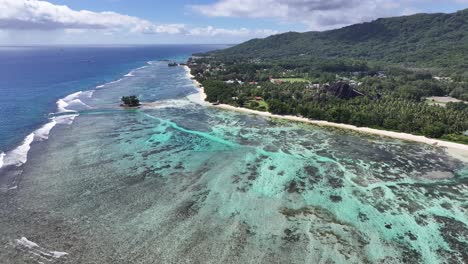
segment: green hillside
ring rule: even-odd
[[[312,32],[300,33],[292,32],[270,36],[264,39],[255,39],[221,51],[217,51],[210,54],[219,57],[227,57],[271,59],[289,58],[299,56],[305,58],[323,58],[327,59],[344,58],[349,58],[379,62],[403,64],[410,67],[414,66],[419,67],[439,69],[451,69],[463,74],[468,68],[468,9],[450,14],[418,14],[409,16],[378,19],[372,22],[353,25],[339,29],[321,32]]]

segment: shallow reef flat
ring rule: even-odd
[[[153,109],[98,111],[83,113],[70,125],[57,127],[49,140],[36,143],[32,148],[28,162],[23,166],[18,189],[0,193],[0,234],[0,258],[8,263],[34,263],[47,261],[58,263],[462,263],[468,262],[468,222],[467,218],[468,182],[468,165],[450,156],[442,148],[303,124],[276,120],[203,107],[180,99],[165,101]],[[23,237],[39,246],[24,243]],[[58,257],[50,252],[69,253]]]

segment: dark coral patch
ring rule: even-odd
[[[329,197],[332,202],[337,203],[341,202],[342,201],[342,197],[337,195],[330,195],[330,197]]]

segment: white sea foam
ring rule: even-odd
[[[62,99],[59,99],[56,104],[57,104],[58,111],[59,113],[72,112],[77,112],[72,110],[67,110],[66,108],[68,105],[69,104]]]
[[[34,140],[43,140],[48,139],[51,130],[58,124],[67,125],[71,125],[76,117],[80,115],[76,114],[71,114],[69,115],[64,115],[53,117],[50,119],[51,121],[33,132],[34,136]]]
[[[52,118],[52,121],[44,125],[40,128],[35,131],[34,132],[34,139],[41,140],[49,139],[48,138],[49,134],[52,129],[57,123],[55,119],[56,118]]]
[[[84,103],[79,99],[74,99],[76,100],[73,100],[68,103],[68,107],[76,107],[83,108],[81,107],[87,108],[91,108],[90,106]]]
[[[44,140],[48,139],[50,132],[57,124],[64,125],[71,125],[78,114],[72,114],[80,110],[92,108],[79,99],[81,96],[89,98],[93,96],[95,90],[91,90],[89,91],[79,91],[60,99],[56,102],[58,110],[57,113],[70,113],[70,114],[52,117],[51,121],[27,136],[23,141],[21,145],[6,153],[0,151],[0,169],[4,166],[12,166],[10,165],[20,166],[27,162],[27,156],[31,147],[30,144],[36,140]],[[95,87],[97,88],[102,88],[109,84],[114,84],[123,80],[123,78],[101,85]],[[134,76],[134,72],[137,70],[147,68],[148,66],[143,66],[131,71],[126,75],[127,77]],[[149,65],[153,64],[152,62],[148,62]],[[161,107],[170,107],[168,105]]]
[[[17,245],[23,246],[27,248],[31,249],[35,247],[39,247],[39,245],[38,244],[28,240],[26,237],[22,237],[21,239],[17,239],[16,241]]]
[[[27,136],[23,141],[21,145],[10,151],[6,153],[1,152],[0,157],[0,169],[4,166],[20,166],[27,162],[27,158],[31,145],[35,141],[40,141],[48,139],[49,135],[51,131],[57,124],[64,125],[71,125],[78,114],[74,114],[72,115],[67,115],[52,117],[49,122],[44,125]]]
[[[22,239],[16,239],[16,243],[18,247],[24,250],[26,250],[30,253],[34,255],[47,260],[50,261],[54,258],[56,259],[67,255],[69,254],[65,252],[53,251],[49,251],[41,247],[36,243],[29,240],[25,237],[20,238]]]
[[[135,69],[124,75],[124,77],[135,77],[135,71],[142,69],[144,69],[148,67],[147,65]],[[119,82],[123,80],[125,78],[123,78],[113,81],[100,85],[96,86],[97,89],[103,88],[107,85],[110,84],[114,84]],[[147,62],[147,64],[152,64],[151,62]]]
[[[76,100],[82,93],[82,91],[80,91],[75,93],[74,93],[67,96],[61,99],[60,99],[56,102],[58,110],[58,112],[62,113],[69,112],[75,112],[77,111],[67,109],[66,107],[68,107],[72,101]]]
[[[142,104],[142,107],[145,109],[154,109],[173,108],[178,108],[185,107],[191,104],[192,103],[188,100],[184,99],[169,99],[171,100],[166,100],[158,101],[151,103],[146,103]]]
[[[19,166],[23,164],[27,161],[27,155],[30,149],[30,145],[34,140],[34,133],[31,133],[26,137],[21,145],[6,154],[3,164],[5,166],[10,166],[12,165]]]
[[[131,71],[127,74],[123,76],[127,77],[135,77],[134,72],[135,71]]]
[[[60,99],[57,103],[58,112],[61,113],[76,113],[77,111],[78,110],[67,109],[70,108],[77,108],[81,110],[83,109],[87,109],[91,108],[90,106],[84,103],[79,99],[77,99],[67,102]]]
[[[78,91],[78,92],[71,94],[63,98],[63,100],[67,102],[70,101],[71,101],[77,98],[83,93],[82,91]]]
[[[75,115],[68,115],[58,116],[53,118],[57,124],[64,125],[71,125],[76,117],[80,115],[77,114],[73,114]]]
[[[112,81],[106,84],[114,84],[122,81],[124,79],[122,78],[115,81]]]
[[[88,90],[90,91],[86,91],[82,93],[83,95],[89,97],[87,98],[91,98],[93,95],[95,91],[93,90]]]
[[[4,163],[4,157],[7,155],[3,152],[1,152],[0,155],[0,168],[2,168]]]
[[[68,255],[68,253],[64,252],[54,251],[50,251],[51,255],[52,254],[54,258],[58,258],[62,257],[66,255]]]
[[[137,68],[129,72],[128,74],[124,75],[124,77],[135,77],[135,73],[136,71],[144,69],[148,67],[149,66],[144,66]]]
[[[88,91],[84,92],[81,91],[74,93],[67,96],[63,98],[58,100],[56,104],[57,104],[58,112],[61,113],[72,113],[77,112],[77,110],[87,109],[91,108],[91,107],[82,102],[79,98],[81,96],[86,96],[89,98],[93,95],[94,91]],[[73,109],[68,109],[71,108]]]

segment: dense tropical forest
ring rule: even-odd
[[[270,36],[264,39],[254,39],[239,45],[223,50],[209,53],[218,57],[241,58],[280,59],[293,57],[306,58],[320,58],[333,59],[340,58],[363,59],[368,61],[403,64],[408,67],[416,66],[440,71],[444,71],[445,75],[455,74],[463,74],[465,78],[468,78],[468,31],[468,9],[450,14],[418,14],[409,16],[379,19],[372,22],[353,25],[339,29],[321,32],[312,32],[300,33],[292,32]]]
[[[411,133],[460,142],[468,144],[468,104],[463,101],[468,101],[468,9],[452,14],[422,14],[405,17],[382,19],[376,21],[324,32],[288,33],[274,36],[261,40],[253,40],[225,50],[212,52],[194,57],[188,63],[194,76],[204,86],[210,102],[218,102],[280,114],[300,115],[309,118]]]

